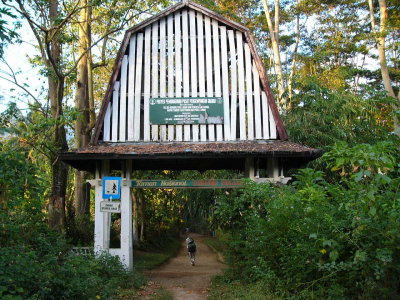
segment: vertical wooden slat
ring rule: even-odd
[[[129,47],[129,62],[128,67],[129,65],[128,88],[128,141],[133,141],[133,136],[134,120],[133,115],[134,117],[134,102],[135,80],[135,71],[136,63],[135,65],[136,55],[136,34],[131,37]]]
[[[104,120],[103,136],[103,140],[106,141],[110,141],[110,137],[111,117],[111,102],[109,102],[107,108]]]
[[[252,78],[253,80],[252,72],[251,55],[249,47],[246,42],[244,45],[245,53],[245,62],[246,78],[247,102],[247,123],[248,137],[247,135],[248,140],[254,140],[254,122],[253,99],[253,89]]]
[[[147,26],[145,30],[145,39],[144,62],[144,98],[143,107],[144,111],[143,130],[143,137],[144,141],[150,141],[150,121],[149,106],[150,92],[150,88],[151,82],[150,84],[151,72],[150,68],[151,66],[151,27]]]
[[[228,62],[227,37],[225,25],[220,27],[221,43],[221,56],[222,78],[222,91],[224,102],[224,140],[230,140],[230,125],[229,104],[229,84],[228,77],[229,79]]]
[[[174,21],[173,15],[169,15],[167,18],[167,24],[168,52],[168,70],[167,74],[168,82],[168,97],[174,97],[174,27],[173,29]],[[174,139],[174,125],[168,125],[168,141],[173,141]]]
[[[160,75],[159,79],[160,83],[160,89],[159,93],[161,98],[167,97],[166,96],[166,18],[162,18],[160,21]],[[161,125],[160,132],[160,137],[161,141],[166,141],[166,125]]]
[[[248,42],[249,46],[252,51],[254,60],[257,66],[260,76],[260,80],[262,87],[266,94],[268,101],[268,105],[271,110],[273,116],[276,123],[276,130],[279,135],[279,139],[283,140],[287,140],[288,136],[286,130],[282,121],[280,117],[279,112],[270,88],[268,78],[265,67],[257,53],[257,51],[252,36],[249,31],[245,32],[247,42]]]
[[[210,22],[210,18],[206,15],[204,19],[205,21],[205,35],[206,57],[206,61],[205,59],[206,67],[206,93],[208,97],[214,97],[213,82],[213,67],[212,60],[213,62],[212,51],[211,26]],[[211,141],[215,141],[215,127],[213,124],[209,125],[208,126],[208,139]]]
[[[189,44],[188,11],[183,9],[182,14],[182,29],[183,51],[183,96],[186,97],[190,97],[190,78],[189,53]],[[190,138],[190,125],[184,125],[184,140],[189,142]]]
[[[141,114],[140,116],[141,110],[141,97],[142,77],[142,73],[143,51],[143,33],[137,33],[137,49],[136,66],[135,85],[134,116],[134,134],[133,141],[140,141],[140,122]]]
[[[221,74],[220,51],[220,41],[218,21],[214,19],[212,21],[213,49],[214,63],[214,75],[215,91],[214,96],[217,97],[221,97]],[[219,124],[216,127],[217,138],[215,139],[218,141],[222,141],[223,139],[223,126]]]
[[[128,57],[126,54],[123,58],[121,68],[121,81],[120,98],[120,102],[119,109],[120,107],[119,122],[119,141],[123,142],[126,141],[126,101],[127,79]]]
[[[243,45],[242,32],[236,32],[237,48],[237,56],[238,60],[237,64],[238,68],[238,82],[239,104],[239,118],[240,140],[246,140],[246,122],[245,99],[245,87],[244,68],[243,49]]]
[[[112,106],[112,132],[111,141],[113,142],[117,142],[118,140],[118,124],[119,102],[119,92],[120,82],[116,81],[114,85],[113,97]]]
[[[182,57],[181,53],[182,49],[181,32],[181,20],[180,11],[175,13],[175,68],[176,72],[175,85],[175,97],[182,97]],[[183,132],[183,125],[175,125],[176,135],[176,141],[182,141],[183,137],[182,138]]]
[[[257,67],[253,61],[252,69],[253,73],[254,94],[254,107],[255,117],[254,115],[255,123],[255,138],[257,139],[261,139],[262,137],[262,121],[261,116],[260,95],[260,81],[259,74],[257,68]]]
[[[196,13],[193,9],[189,11],[190,37],[190,52],[191,68],[190,66],[191,72],[191,97],[197,97],[198,93],[197,92],[197,45],[196,41],[197,37],[196,26]],[[192,141],[199,141],[199,125],[192,125]]]
[[[270,139],[276,139],[277,137],[277,132],[276,123],[274,118],[273,113],[270,106],[268,108],[269,113],[269,117],[270,135]]]
[[[123,60],[122,58],[121,73],[121,91],[119,99],[119,139],[117,139],[121,142],[125,142],[126,138],[126,87],[128,72],[128,55],[124,55]]]
[[[206,96],[205,89],[205,85],[204,54],[204,41],[203,18],[203,14],[199,13],[197,15],[197,20],[198,34],[197,32],[198,40],[198,67],[199,75],[198,79],[199,83],[199,97],[204,97]],[[200,125],[200,140],[202,141],[206,141],[207,139],[207,125]]]
[[[230,56],[231,65],[230,67],[231,75],[230,73],[231,83],[231,105],[230,109],[231,115],[231,133],[230,140],[236,140],[236,133],[237,111],[237,64],[236,53],[235,38],[235,34],[233,30],[229,30],[228,33],[229,42]]]
[[[152,24],[152,76],[151,80],[152,84],[152,98],[158,98],[158,81],[159,83],[158,74],[158,61],[159,63],[158,48],[159,44],[158,39],[158,22],[156,22]],[[152,125],[151,132],[152,130],[152,140],[157,142],[158,138],[158,125]]]
[[[261,97],[262,105],[262,113],[263,131],[263,137],[264,139],[268,139],[270,138],[269,125],[269,117],[268,100],[266,95],[264,91],[262,91],[262,99]]]

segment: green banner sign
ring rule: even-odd
[[[224,109],[223,106],[223,98],[219,97],[184,97],[180,98],[151,98],[149,102],[150,104],[150,123],[159,125],[164,124],[223,124]]]
[[[131,180],[131,188],[239,188],[243,187],[243,179],[221,179],[219,180]]]

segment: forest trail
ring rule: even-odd
[[[151,282],[162,287],[173,295],[173,299],[178,300],[202,300],[207,298],[207,290],[210,283],[211,277],[221,272],[225,265],[217,260],[217,256],[208,246],[203,243],[204,236],[197,234],[189,234],[194,239],[197,246],[196,259],[196,266],[191,266],[190,264],[186,247],[186,242],[182,241],[180,249],[176,257],[172,258],[166,263],[155,269],[145,272]]]

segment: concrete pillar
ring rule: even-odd
[[[109,250],[110,232],[110,213],[104,213],[100,211],[100,203],[104,200],[102,197],[102,178],[108,175],[109,171],[109,161],[103,161],[101,165],[100,164],[96,164],[95,179],[90,181],[90,183],[95,189],[95,221],[94,244],[94,254],[99,255],[103,252]]]
[[[245,162],[245,175],[246,177],[252,179],[250,180],[255,180],[255,173],[254,158],[252,157],[246,157]]]
[[[103,216],[103,250],[108,251],[110,247],[110,241],[111,217],[111,213],[105,212],[100,212]],[[110,164],[109,160],[103,160],[102,163],[102,168],[101,177],[102,179],[110,174]],[[102,201],[112,201],[109,199],[102,199]]]
[[[268,178],[278,179],[280,175],[279,168],[279,163],[278,158],[274,157],[268,157],[267,162],[267,166]]]
[[[132,161],[126,161],[124,170],[123,175],[123,179],[121,189],[121,245],[120,258],[122,262],[123,262],[127,269],[132,270],[133,266],[133,240],[132,217],[132,198],[130,190],[131,177],[132,171]]]

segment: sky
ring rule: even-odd
[[[39,68],[34,68],[28,61],[28,57],[36,53],[36,51],[33,45],[34,41],[34,38],[29,29],[26,23],[22,23],[21,34],[21,39],[23,40],[21,44],[11,44],[6,47],[4,53],[4,58],[12,69],[16,74],[17,81],[21,84],[25,84],[27,89],[36,97],[38,96],[42,85],[46,82],[44,77],[39,74]],[[7,107],[7,103],[12,102],[16,102],[21,109],[25,109],[27,106],[25,102],[27,97],[22,97],[23,91],[14,84],[7,81],[2,78],[0,78],[0,113],[4,111]],[[13,80],[8,74],[11,73],[9,68],[2,62],[0,62],[0,77],[4,77]]]

